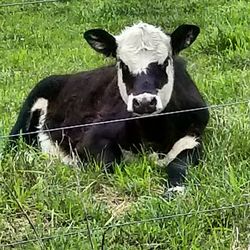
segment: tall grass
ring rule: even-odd
[[[91,232],[94,250],[100,246],[104,227],[114,224],[218,207],[250,202],[250,173],[249,169],[250,157],[250,126],[249,105],[241,105],[211,110],[211,117],[205,138],[205,151],[202,163],[197,168],[191,168],[188,175],[186,192],[172,200],[167,200],[162,197],[165,176],[165,169],[158,169],[148,158],[146,154],[138,157],[132,164],[122,163],[111,176],[104,174],[99,166],[91,165],[84,169],[69,167],[21,143],[18,153],[2,155],[0,161],[0,246],[5,249],[3,245],[19,240],[31,239],[51,235],[59,235],[49,240],[36,241],[21,245],[16,245],[14,249],[91,249],[89,234]],[[213,104],[249,99],[250,93],[250,6],[248,1],[224,0],[182,1],[151,1],[129,0],[125,1],[105,0],[80,1],[72,0],[49,4],[42,4],[0,8],[0,134],[4,135],[8,133],[15,120],[22,102],[37,81],[51,74],[67,73],[90,69],[111,63],[111,59],[105,59],[91,50],[81,35],[86,29],[98,27],[104,28],[115,34],[124,27],[140,20],[161,26],[169,32],[182,23],[193,23],[199,25],[202,31],[194,45],[181,54],[188,60],[188,68],[208,103]],[[105,245],[107,249],[247,249],[250,239],[249,233],[250,215],[249,206],[188,216],[182,216],[166,220],[114,228],[107,231]],[[63,234],[79,231],[83,232],[67,236]],[[92,231],[87,231],[87,220]],[[4,140],[0,141],[0,148],[4,146]]]

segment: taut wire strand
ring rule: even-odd
[[[223,108],[225,107],[237,105],[241,104],[250,103],[250,99],[248,100],[243,100],[235,102],[219,104],[217,105],[212,105],[204,107],[195,108],[182,110],[174,111],[163,113],[149,115],[137,116],[126,118],[117,119],[98,122],[89,123],[76,125],[67,126],[41,130],[29,132],[15,134],[9,135],[1,135],[0,138],[1,139],[28,135],[37,134],[40,132],[52,132],[62,130],[70,129],[87,127],[92,126],[102,125],[121,122],[128,121],[143,119],[147,118],[151,118],[170,115],[178,114],[183,113],[198,111],[209,109]]]
[[[159,217],[153,217],[148,219],[142,220],[132,221],[123,223],[119,223],[104,227],[93,228],[92,231],[96,231],[105,230],[103,234],[106,234],[108,229],[109,231],[111,228],[115,228],[132,225],[135,224],[139,224],[152,222],[153,223],[161,220],[165,220],[184,216],[193,216],[199,214],[217,212],[215,211],[220,211],[243,207],[249,207],[250,205],[250,201],[249,203],[235,204],[210,209],[191,211],[191,212],[175,214]],[[71,236],[83,233],[87,233],[87,232],[86,228],[85,230],[81,230],[67,233],[63,234],[54,235],[41,237],[38,240],[37,238],[19,241],[17,241],[10,243],[0,245],[0,247],[7,247],[30,243],[35,242],[39,240],[49,240],[60,237]],[[105,235],[102,241],[102,242],[105,241]]]
[[[58,0],[42,0],[40,1],[41,0],[37,1],[23,2],[8,3],[0,4],[0,8],[3,7],[8,7],[24,5],[37,4],[49,3],[58,2]]]
[[[198,210],[185,213],[176,214],[174,215],[170,215],[159,217],[155,217],[147,219],[134,221],[129,222],[121,223],[114,224],[107,227],[103,234],[102,241],[101,249],[104,250],[105,238],[105,237],[107,233],[110,229],[115,228],[137,224],[148,223],[150,222],[155,223],[155,222],[169,219],[186,216],[193,216],[199,214],[208,213],[212,213],[212,212],[225,210],[242,207],[246,207],[250,206],[250,201],[249,203],[237,204],[232,205],[228,206],[224,206],[216,208],[202,210]]]

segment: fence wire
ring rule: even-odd
[[[78,128],[79,128],[102,125],[121,122],[136,120],[142,119],[159,117],[190,112],[201,111],[201,110],[214,109],[222,108],[230,106],[234,106],[242,104],[250,103],[250,99],[247,100],[243,100],[235,102],[231,102],[220,104],[213,105],[202,107],[183,110],[180,110],[162,113],[139,116],[135,116],[126,118],[116,119],[98,122],[87,123],[83,124],[60,127],[59,127],[48,129],[39,130],[30,132],[20,133],[8,135],[2,135],[1,134],[0,139],[4,139],[22,136],[29,135],[37,134],[41,132],[53,132],[61,130],[66,130]]]
[[[165,220],[180,217],[189,216],[193,216],[204,213],[212,213],[216,211],[220,211],[242,207],[246,207],[250,206],[250,203],[246,203],[242,204],[236,204],[229,206],[224,206],[222,207],[203,210],[190,211],[190,212],[171,215],[159,217],[155,217],[143,220],[132,221],[123,223],[119,223],[108,226],[96,228],[91,228],[88,219],[86,208],[85,208],[84,212],[87,225],[87,229],[70,232],[63,234],[42,236],[38,234],[35,227],[32,222],[27,215],[24,210],[22,210],[25,216],[29,223],[32,227],[35,233],[36,238],[19,241],[12,242],[5,244],[0,245],[1,248],[8,247],[15,247],[15,246],[38,242],[41,248],[44,249],[44,245],[43,242],[54,239],[60,237],[66,237],[73,236],[79,234],[84,234],[88,237],[90,244],[91,249],[94,249],[93,241],[92,237],[94,231],[102,231],[102,238],[100,246],[101,249],[104,250],[105,246],[106,238],[107,233],[112,229],[119,228],[136,224],[149,223],[149,222],[154,223]],[[165,113],[125,118],[91,123],[69,126],[43,130],[43,132],[51,132],[61,130],[78,128],[85,127],[102,125],[107,124],[127,121],[164,116],[189,112],[200,111],[200,110],[211,109],[226,108],[224,107],[234,106],[242,104],[250,104],[250,100],[243,100],[235,102],[231,102],[203,107],[196,108],[184,110],[173,111]],[[36,132],[21,133],[13,135],[4,135],[0,136],[0,139],[8,138],[23,135],[37,134],[41,131],[34,131]]]
[[[164,221],[170,219],[181,217],[195,216],[196,215],[200,214],[213,213],[213,212],[226,210],[243,207],[247,207],[250,206],[250,203],[244,203],[242,204],[235,204],[227,206],[224,206],[216,208],[201,210],[191,211],[186,213],[182,213],[171,215],[164,216],[160,217],[155,217],[147,219],[141,220],[133,221],[122,223],[115,224],[108,226],[105,230],[103,234],[102,240],[101,249],[104,250],[105,244],[106,235],[108,231],[114,228],[122,227],[127,226],[138,224],[151,223],[155,223],[159,221]]]
[[[36,4],[43,4],[48,3],[59,2],[59,0],[39,0],[37,1],[23,2],[7,3],[0,4],[0,8],[8,7],[17,6],[29,5]]]
[[[8,186],[7,184],[3,182],[3,184],[5,187],[8,193],[12,196],[14,200],[17,204],[19,208],[22,212],[25,217],[30,225],[32,229],[35,234],[37,240],[39,244],[41,249],[44,249],[43,243],[44,242],[40,240],[40,237],[38,232],[34,224],[24,209],[22,205],[19,201],[16,196]]]
[[[38,242],[41,248],[44,249],[43,242],[51,240],[62,237],[70,237],[76,235],[82,234],[86,234],[90,242],[91,249],[94,249],[92,238],[93,232],[98,231],[102,231],[102,238],[100,248],[103,250],[105,249],[106,236],[111,229],[120,228],[133,225],[138,225],[148,223],[156,223],[162,221],[170,220],[175,218],[195,216],[199,214],[212,214],[213,212],[229,210],[230,209],[237,209],[243,207],[249,207],[250,203],[235,204],[219,207],[209,209],[190,211],[190,212],[174,214],[165,216],[158,217],[154,217],[142,220],[136,220],[122,223],[118,223],[103,227],[90,228],[86,208],[84,208],[85,218],[87,225],[87,229],[69,232],[68,233],[51,235],[46,235],[40,236],[27,214],[22,207],[18,200],[14,196],[14,198],[18,205],[21,209],[24,215],[33,229],[35,233],[36,238],[11,242],[6,244],[0,244],[0,248],[12,247]],[[248,100],[243,100],[239,101],[220,104],[211,105],[206,107],[202,107],[184,110],[173,111],[169,112],[151,115],[147,115],[139,117],[132,117],[98,122],[83,124],[61,127],[51,129],[41,130],[44,132],[50,132],[69,129],[79,128],[86,127],[95,126],[128,121],[155,117],[172,115],[177,114],[189,112],[199,111],[207,109],[215,109],[222,108],[230,106],[234,106],[247,103],[250,104],[250,99]],[[0,8],[16,6],[21,6],[39,4],[46,4],[50,3],[59,2],[59,0],[37,0],[39,1],[20,2],[8,3],[4,3],[0,4]],[[42,131],[35,131],[33,132],[22,133],[11,135],[0,135],[0,139],[5,139],[13,137],[36,134]],[[12,191],[8,190],[12,195],[13,195]]]
[[[112,229],[117,228],[134,225],[136,224],[138,225],[148,223],[155,223],[180,217],[185,217],[194,216],[200,214],[212,214],[213,212],[222,211],[233,209],[237,209],[243,207],[249,207],[250,205],[250,201],[249,203],[235,204],[224,206],[208,209],[191,211],[186,213],[181,213],[164,216],[158,217],[154,217],[142,220],[138,220],[122,223],[113,224],[109,226],[103,227],[94,228],[93,227],[92,232],[97,231],[103,231],[102,241],[100,247],[101,245],[101,249],[105,249],[105,241],[107,232]],[[27,244],[32,243],[39,241],[45,241],[52,240],[56,238],[73,236],[79,234],[87,234],[88,232],[86,228],[85,230],[81,230],[70,232],[63,234],[49,235],[31,239],[24,240],[12,242],[5,244],[0,245],[0,247],[4,248],[5,247],[15,247],[15,246]]]

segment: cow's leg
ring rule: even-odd
[[[158,159],[157,164],[161,166],[167,166],[168,182],[168,188],[167,193],[178,192],[183,192],[184,188],[183,184],[186,174],[188,165],[197,165],[199,161],[201,150],[201,146],[199,138],[192,136],[187,135],[176,142],[166,156],[162,159]]]
[[[77,147],[77,153],[81,159],[88,159],[89,156],[92,157],[98,162],[104,165],[104,169],[109,172],[113,172],[113,162],[120,163],[122,155],[122,153],[120,147],[115,143],[114,143],[108,139],[104,138],[100,138],[97,140],[91,140],[91,138],[89,138],[89,140],[82,144]]]
[[[187,167],[190,165],[197,165],[199,161],[200,156],[201,146],[199,145],[191,149],[189,149],[185,150],[179,154],[176,158],[169,163],[167,167],[168,179],[169,186],[170,190],[174,190],[178,191],[183,189],[177,188],[181,186],[182,186],[186,175]]]
[[[104,169],[108,171],[108,172],[112,172],[114,171],[113,167],[114,167],[113,163],[120,163],[122,155],[122,153],[120,147],[119,148],[118,144],[109,141],[107,142],[106,142],[101,152],[101,155],[100,160],[104,165]]]
[[[168,154],[169,164],[167,165],[168,183],[166,194],[168,196],[176,192],[180,193],[184,193],[184,182],[186,175],[187,169],[189,165],[197,165],[199,161],[201,150],[201,145],[198,139],[194,137],[190,136],[185,136],[175,143],[173,147]]]

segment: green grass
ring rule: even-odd
[[[202,163],[189,171],[186,192],[172,200],[166,200],[162,197],[165,175],[164,169],[158,169],[144,154],[132,163],[118,167],[113,175],[105,175],[98,166],[92,164],[86,169],[75,168],[64,165],[57,161],[22,144],[17,155],[7,154],[0,158],[0,247],[7,249],[3,245],[20,240],[32,239],[38,237],[59,235],[49,240],[37,241],[15,246],[14,249],[91,249],[87,227],[87,220],[91,230],[94,249],[100,247],[104,228],[113,224],[145,219],[250,202],[250,121],[249,104],[240,105],[211,110],[211,117],[205,138],[205,151]],[[110,63],[111,59],[106,59],[92,51],[82,37],[82,32],[90,28],[102,27],[115,34],[124,27],[140,20],[161,26],[168,31],[183,23],[195,23],[201,27],[202,32],[193,46],[181,54],[188,59],[188,68],[209,104],[218,104],[250,98],[250,6],[248,1],[205,0],[201,1],[195,0],[151,1],[129,0],[125,1],[107,0],[78,1],[72,0],[52,4],[34,5],[0,8],[0,135],[6,135],[14,123],[22,102],[37,81],[51,74],[75,72],[90,69]],[[107,231],[105,245],[108,249],[247,249],[250,239],[250,207],[241,207],[187,216],[182,216],[159,221],[115,227]],[[0,148],[4,146],[4,140],[0,140]],[[75,234],[63,236],[72,232],[80,232]],[[26,217],[31,220],[34,230]]]

